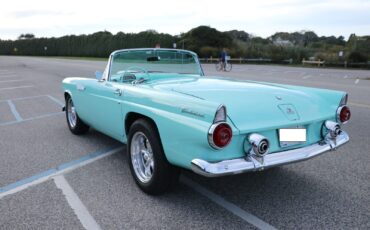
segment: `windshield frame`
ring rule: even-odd
[[[124,49],[115,51],[111,53],[108,61],[108,65],[107,65],[103,75],[104,79],[104,80],[109,81],[112,74],[111,71],[111,66],[115,55],[119,54],[120,53],[131,51],[155,51],[153,52],[160,51],[175,51],[184,52],[189,54],[193,56],[194,60],[196,65],[198,65],[199,71],[199,76],[204,76],[204,72],[202,66],[196,53],[195,53],[191,51],[179,49],[173,49],[153,48],[141,48],[139,49]]]

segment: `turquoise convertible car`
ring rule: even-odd
[[[309,159],[328,151],[335,149],[349,141],[349,135],[340,127],[350,119],[351,114],[347,104],[348,95],[344,92],[286,85],[249,81],[239,81],[218,77],[205,77],[196,54],[187,50],[146,48],[119,50],[112,53],[104,72],[96,75],[98,79],[82,78],[67,78],[63,80],[67,124],[73,134],[84,134],[91,127],[127,145],[130,169],[137,184],[144,191],[150,194],[160,194],[167,190],[177,182],[181,168],[189,169],[203,176],[214,177],[260,170],[271,167]]]

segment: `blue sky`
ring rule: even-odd
[[[34,0],[28,1],[6,0],[1,4],[0,13],[0,39],[15,39],[22,33],[33,33],[38,37],[57,37],[70,34],[85,34],[103,30],[107,30],[113,33],[120,31],[127,32],[138,32],[149,29],[153,29],[159,32],[168,33],[175,35],[200,25],[207,25],[222,31],[234,29],[243,30],[258,36],[267,37],[277,32],[285,31],[290,32],[305,30],[314,30],[319,36],[342,35],[347,38],[352,33],[359,35],[370,35],[370,0],[311,0],[251,1],[243,0],[212,1],[204,0],[169,1],[159,0],[145,1],[141,0],[127,1],[122,0],[86,1],[70,0],[56,1]]]

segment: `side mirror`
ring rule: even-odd
[[[103,73],[100,71],[96,71],[95,74],[96,79],[100,81],[102,79]]]

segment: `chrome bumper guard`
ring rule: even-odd
[[[328,136],[322,141],[306,147],[285,151],[268,154],[262,157],[250,154],[243,158],[239,158],[230,160],[226,160],[214,163],[199,159],[193,159],[191,163],[191,167],[194,172],[201,175],[209,177],[214,177],[237,174],[252,171],[259,171],[276,166],[306,160],[320,155],[328,151],[333,150],[349,141],[349,135],[343,131],[334,140]]]

